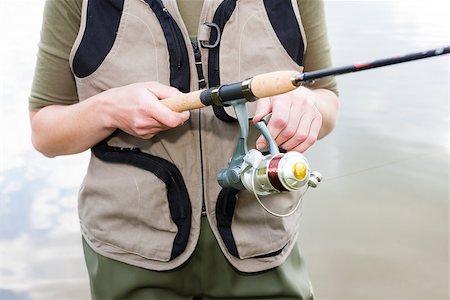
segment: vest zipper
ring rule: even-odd
[[[185,62],[189,62],[189,56],[183,34],[177,23],[161,0],[144,0],[156,16],[161,26],[168,49],[169,53],[170,75],[170,85],[177,88],[181,91],[186,93],[190,91],[190,64]]]
[[[196,68],[198,77],[198,84],[200,90],[206,87],[206,83],[203,72],[201,54],[197,41],[193,41],[192,44],[195,61]],[[205,180],[204,179],[204,168],[203,155],[202,142],[201,119],[201,112],[200,110],[198,116],[199,126],[199,134],[200,156],[201,173],[202,193],[202,208],[201,212],[202,216],[206,216],[205,194],[204,187]]]
[[[177,67],[177,68],[181,68],[183,64],[183,56],[181,51],[180,38],[178,31],[175,30],[174,23],[175,21],[166,7],[163,6],[162,10],[163,10],[168,20],[169,25],[172,32],[174,36],[174,40],[176,48],[176,57],[178,58]]]
[[[202,193],[202,205],[201,214],[202,216],[206,216],[205,194],[205,189],[204,184],[205,186],[204,173],[204,166],[203,157],[202,140],[201,121],[201,112],[200,110],[198,116],[199,124],[199,135],[200,153],[200,157],[201,173]]]

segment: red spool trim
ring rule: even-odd
[[[278,168],[279,162],[283,156],[284,155],[279,155],[275,157],[269,162],[269,163],[267,172],[269,180],[272,186],[279,191],[288,191],[283,185],[280,180],[278,174]]]

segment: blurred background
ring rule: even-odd
[[[309,191],[305,198],[305,209],[300,238],[300,246],[307,263],[317,299],[335,300],[386,299],[415,299],[444,300],[449,297],[449,164],[449,117],[450,61],[447,56],[338,77],[342,112],[336,130],[306,153],[314,169],[323,173],[324,180],[318,189]],[[77,189],[84,175],[89,153],[47,160],[31,147],[27,107],[42,16],[43,0],[0,0],[0,178],[0,299],[89,299],[89,285],[82,255],[81,240],[77,212]],[[328,27],[335,66],[428,49],[450,44],[450,1],[400,1],[326,1]]]

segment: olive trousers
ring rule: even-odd
[[[130,265],[107,258],[94,252],[87,243],[83,240],[84,253],[90,280],[91,295],[93,299],[234,299],[313,299],[312,289],[306,269],[297,245],[292,251],[289,257],[281,266],[265,271],[253,273],[246,273],[236,270],[226,259],[222,253],[212,232],[206,217],[202,217],[200,237],[196,248],[189,260],[182,265],[172,270],[166,271],[154,271]]]

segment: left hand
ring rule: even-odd
[[[257,107],[253,121],[254,125],[268,114],[272,113],[268,126],[268,130],[278,145],[288,151],[293,151],[304,152],[315,143],[318,138],[322,123],[322,116],[315,104],[317,100],[316,94],[311,90],[305,87],[300,87],[290,92],[269,98],[264,98],[257,100]],[[264,137],[260,136],[256,142],[256,146],[258,150],[262,150],[267,149],[268,144]]]

